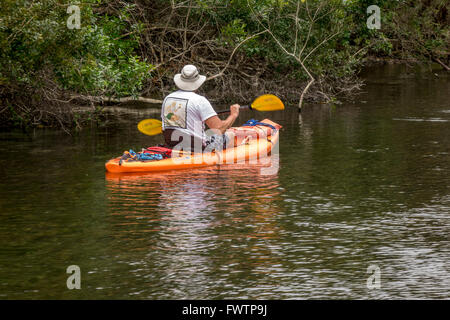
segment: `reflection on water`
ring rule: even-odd
[[[369,69],[366,91],[353,102],[334,107],[325,105],[307,106],[299,115],[294,107],[270,114],[270,118],[284,126],[280,136],[279,172],[271,175],[261,175],[261,166],[232,165],[157,174],[105,175],[104,162],[127,149],[137,150],[160,142],[159,137],[142,136],[135,128],[136,118],[126,126],[87,130],[74,138],[53,131],[37,131],[28,136],[16,132],[0,133],[0,172],[4,180],[0,187],[0,234],[2,245],[0,252],[0,298],[153,299],[208,299],[241,298],[260,299],[339,298],[450,298],[450,173],[449,78],[444,73],[437,77],[418,72],[406,77],[402,66]],[[82,273],[82,290],[66,290],[66,267],[74,264],[80,266]],[[381,290],[369,290],[366,286],[369,265],[377,265],[381,272]],[[250,118],[262,118],[268,115],[248,111],[240,114],[241,123]]]
[[[143,237],[137,240],[149,243],[145,255],[159,271],[156,277],[147,274],[151,279],[153,289],[159,288],[159,297],[188,298],[193,296],[205,298],[211,297],[211,292],[205,289],[205,284],[216,290],[216,297],[223,295],[220,291],[221,283],[225,286],[230,286],[223,274],[228,273],[229,280],[237,282],[241,274],[257,274],[280,263],[267,246],[267,241],[276,237],[278,230],[276,223],[276,213],[282,209],[277,206],[281,193],[277,175],[268,176],[260,174],[260,168],[253,166],[232,165],[184,172],[172,172],[156,175],[152,174],[122,175],[107,174],[108,210],[113,215],[116,226],[119,230],[114,236],[127,243],[132,239],[136,240],[136,233]],[[149,272],[147,263],[141,263],[139,271]],[[243,255],[248,255],[248,259],[241,260]]]
[[[425,119],[415,118],[409,118],[401,119],[395,118],[392,120],[403,121],[416,121],[420,122],[424,121],[433,122],[448,122],[450,121],[446,119],[436,118]]]

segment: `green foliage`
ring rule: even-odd
[[[448,57],[449,32],[448,21],[442,20],[442,16],[448,14],[444,7],[444,0],[417,1],[407,0],[400,1],[384,0],[304,0],[229,0],[221,2],[224,6],[215,8],[213,19],[218,25],[222,25],[220,38],[225,46],[234,46],[250,36],[267,28],[272,32],[273,36],[266,33],[243,44],[241,48],[250,56],[257,55],[267,60],[276,73],[290,75],[294,78],[301,80],[307,79],[307,75],[296,59],[286,53],[279,45],[280,42],[288,52],[297,54],[314,76],[337,78],[354,75],[368,55],[395,56],[399,49],[409,57],[424,57],[435,56]],[[367,8],[373,4],[381,8],[381,30],[372,30],[367,27]],[[209,14],[213,9],[206,9],[201,15]],[[313,23],[311,18],[317,10],[318,14]],[[201,1],[213,6],[212,0]],[[400,40],[401,48],[393,46]],[[440,15],[441,21],[437,20]],[[278,44],[274,38],[278,39]]]
[[[394,48],[401,58],[410,58],[422,60],[439,59],[450,61],[449,57],[450,31],[450,17],[448,9],[448,1],[442,0],[436,0],[418,1],[406,0],[399,4],[398,10],[393,11],[386,23],[387,34],[391,39],[395,39]]]
[[[431,5],[425,6],[422,1],[357,0],[192,0],[191,21],[209,21],[211,28],[217,28],[218,43],[226,49],[231,49],[252,35],[268,28],[289,52],[295,52],[314,75],[336,78],[354,74],[366,54],[391,55],[394,51],[393,40],[400,39],[404,49],[410,42],[416,47],[406,50],[412,55],[430,55],[448,52],[448,29],[443,22],[436,21],[436,17],[441,9],[443,0],[430,0]],[[41,87],[43,73],[62,88],[87,94],[114,96],[138,95],[149,75],[152,65],[141,58],[144,54],[137,54],[144,28],[135,14],[135,9],[139,4],[141,9],[154,6],[169,7],[170,1],[160,0],[152,4],[143,4],[139,1],[130,2],[98,0],[85,0],[79,5],[81,9],[81,29],[68,29],[66,25],[68,2],[60,0],[4,0],[0,9],[0,85]],[[240,49],[249,56],[258,56],[266,60],[273,71],[301,80],[308,77],[297,61],[283,51],[270,34],[266,33],[243,43]],[[371,30],[366,27],[367,7],[376,4],[382,9],[382,30]],[[173,0],[176,6],[186,6],[186,0]],[[311,16],[317,11],[318,15],[312,25]],[[98,9],[114,7],[113,12]]]
[[[246,28],[246,24],[242,22],[242,20],[238,18],[236,18],[222,28],[221,32],[221,36],[223,40],[223,44],[226,46],[231,46],[236,45],[245,39],[247,35]]]
[[[36,88],[42,86],[43,77],[55,82],[62,88],[93,95],[113,95],[118,96],[137,95],[142,88],[143,83],[148,76],[151,65],[141,60],[135,53],[139,43],[139,32],[142,26],[131,22],[130,15],[131,5],[125,5],[113,16],[93,12],[103,1],[87,0],[80,4],[81,22],[81,29],[68,29],[66,22],[70,15],[66,11],[68,6],[66,2],[55,0],[30,1],[26,0],[5,0],[0,9],[0,45],[2,49],[0,55],[0,85],[15,86],[26,86]]]
[[[154,85],[153,92],[170,87],[173,73],[178,71],[182,63],[205,63],[199,67],[210,74],[227,65],[230,55],[234,52],[234,60],[242,64],[227,71],[239,73],[239,67],[254,68],[256,74],[269,78],[275,83],[298,83],[308,79],[308,70],[322,87],[332,88],[336,83],[347,83],[352,80],[368,56],[386,56],[398,58],[433,60],[444,66],[449,65],[450,21],[446,0],[232,0],[136,0],[132,1],[112,0],[78,0],[81,11],[81,29],[69,29],[66,23],[69,16],[67,9],[73,2],[66,0],[2,0],[0,11],[0,103],[8,103],[13,122],[27,124],[41,118],[41,114],[27,105],[32,101],[37,111],[43,98],[58,102],[67,97],[64,93],[76,93],[98,96],[137,96],[149,82],[150,71],[154,70],[153,62],[159,66]],[[377,4],[381,10],[381,30],[370,30],[367,26],[367,7]],[[18,108],[17,96],[25,97]]]
[[[275,38],[290,52],[305,60],[305,64],[312,73],[321,76],[328,76],[339,77],[354,74],[358,59],[353,54],[363,46],[364,39],[357,39],[354,30],[361,28],[361,10],[355,15],[356,10],[355,6],[360,5],[358,1],[349,1],[345,4],[341,1],[309,1],[305,2],[270,0],[232,0],[219,14],[219,24],[225,25],[221,31],[222,38],[226,39],[226,44],[231,45],[239,43],[245,38],[266,28],[270,30]],[[276,42],[270,34],[266,33],[257,39],[247,42],[243,45],[243,50],[249,55],[258,55],[267,60],[273,69],[281,74],[289,74],[294,78],[301,80],[307,79],[307,74],[300,66],[296,59],[288,55]],[[311,16],[317,11],[317,18],[312,25]],[[297,4],[300,5],[297,16]],[[296,31],[296,22],[299,27]]]

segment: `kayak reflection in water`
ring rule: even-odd
[[[162,122],[162,126],[165,142],[167,147],[187,151],[201,152],[206,149],[209,150],[221,150],[226,148],[227,144],[230,140],[225,131],[232,126],[239,114],[240,105],[235,104],[230,107],[230,115],[224,120],[220,119],[209,101],[204,96],[198,95],[195,91],[205,82],[206,77],[199,74],[198,69],[192,65],[185,65],[180,74],[174,75],[174,81],[179,90],[168,95],[163,101],[161,114]],[[212,134],[205,134],[205,123],[211,130]]]

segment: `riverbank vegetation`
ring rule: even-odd
[[[208,80],[201,90],[215,103],[242,102],[248,101],[258,94],[270,92],[299,107],[306,101],[329,102],[357,93],[363,82],[358,77],[359,69],[372,58],[391,58],[417,62],[437,63],[445,70],[449,70],[450,19],[447,0],[397,1],[377,0],[150,0],[123,1],[119,0],[84,0],[78,3],[58,0],[4,0],[0,9],[0,125],[7,126],[59,125],[64,128],[83,126],[83,122],[101,117],[102,106],[108,103],[145,97],[159,99],[174,89],[173,76],[186,63],[196,64]],[[375,5],[380,8],[380,29],[372,29],[367,26],[374,22],[373,12],[368,13],[368,8]],[[81,114],[74,112],[76,105],[89,105],[89,111]],[[75,26],[77,10],[67,9],[74,5],[79,9],[80,29]]]

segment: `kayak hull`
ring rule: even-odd
[[[256,161],[270,155],[273,147],[278,142],[279,132],[281,126],[267,119],[260,121],[271,125],[277,129],[273,130],[266,126],[238,127],[229,129],[235,136],[235,147],[225,149],[218,152],[210,152],[177,156],[175,151],[171,158],[154,161],[139,161],[123,162],[120,165],[120,157],[109,160],[105,165],[107,171],[112,173],[153,172],[198,168],[217,165],[241,163]]]

